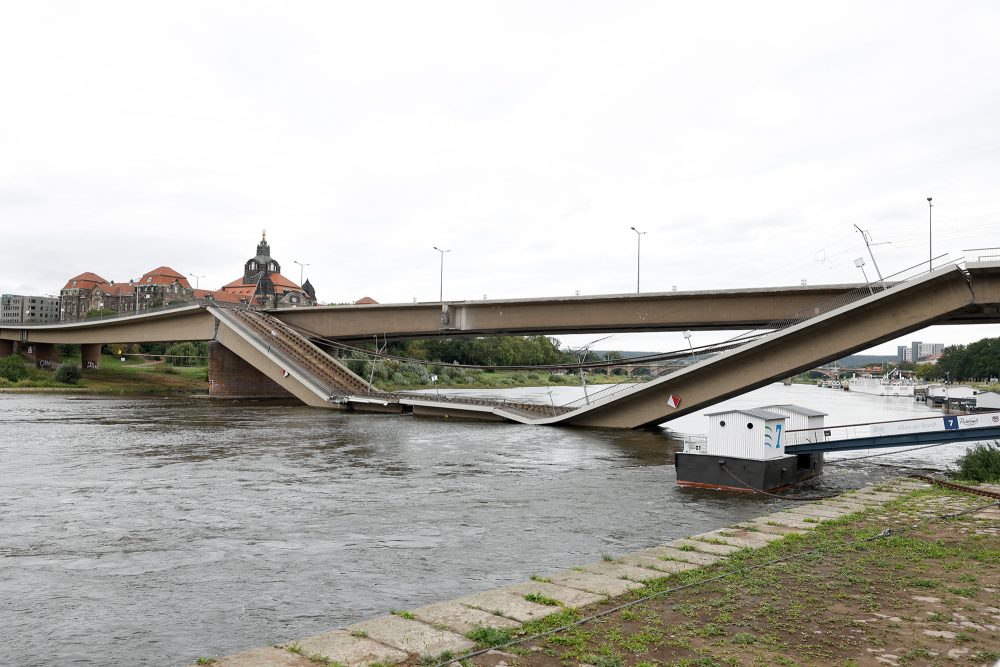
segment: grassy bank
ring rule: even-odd
[[[161,362],[145,362],[140,359],[130,359],[123,364],[117,357],[102,356],[98,369],[83,369],[81,379],[75,384],[62,383],[54,379],[56,365],[50,370],[30,367],[26,378],[13,382],[0,377],[0,390],[27,391],[63,391],[106,394],[161,395],[207,393],[207,367],[177,367]],[[60,363],[80,365],[80,358],[64,358]]]
[[[468,661],[480,667],[496,667],[501,661],[512,667],[563,667],[583,664],[604,667],[679,665],[866,665],[991,664],[1000,658],[1000,611],[997,604],[1000,581],[1000,521],[972,513],[946,518],[953,514],[989,504],[989,500],[939,488],[914,493],[888,505],[825,523],[805,534],[793,534],[756,551],[743,550],[711,566],[648,582],[646,588],[578,610],[565,609],[514,631],[489,631],[476,636],[481,646],[499,646],[522,637],[526,641]],[[602,616],[534,640],[530,637],[607,612]]]
[[[519,371],[498,371],[492,372],[468,371],[457,377],[440,376],[437,382],[416,381],[410,382],[381,382],[376,379],[375,386],[386,391],[441,388],[480,389],[499,389],[515,387],[554,386],[582,386],[579,375],[554,375],[543,372]],[[644,380],[649,378],[632,378],[622,375],[613,375],[595,374],[586,376],[587,385],[614,384]]]

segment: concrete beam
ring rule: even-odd
[[[565,423],[590,427],[634,428],[656,425],[797,373],[919,329],[969,307],[975,299],[964,273],[954,266],[924,278],[866,298],[854,304],[790,327],[779,333],[697,364],[675,374],[643,384],[564,416],[534,423]],[[671,407],[667,402],[671,395],[681,398],[679,407]]]
[[[45,325],[3,325],[0,329],[0,339],[32,344],[38,342],[61,344],[79,344],[119,342],[136,343],[213,340],[215,332],[215,318],[203,306],[191,306],[152,313],[143,313],[135,316]]]

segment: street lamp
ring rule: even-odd
[[[200,279],[201,277],[205,277],[207,276],[190,273],[189,274],[189,275],[196,278],[196,289],[200,289]]]
[[[861,269],[866,283],[870,291],[870,294],[874,294],[874,291],[871,286],[867,278],[866,272],[865,272],[863,267],[865,264],[864,258],[858,258],[854,260],[854,264],[856,267]]]
[[[685,330],[682,335],[686,340],[688,342],[692,357],[694,354],[693,345],[691,341],[692,333],[690,330]]]
[[[641,236],[648,232],[639,232],[634,226],[629,228],[637,234],[637,295],[640,291],[640,270],[641,248]]]
[[[309,266],[311,264],[307,263],[303,263],[296,260],[292,261],[300,266],[300,281],[299,285],[300,287],[303,283],[303,271],[305,266]]]
[[[436,246],[432,248],[440,253],[440,271],[439,294],[439,302],[443,303],[443,259],[445,253],[451,252],[450,248],[447,250],[441,249]]]
[[[929,273],[932,269],[932,259],[933,255],[932,246],[932,207],[933,209],[932,197],[927,197],[927,200],[929,208]]]

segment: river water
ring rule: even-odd
[[[81,665],[188,664],[196,659],[294,639],[381,614],[440,601],[729,524],[785,507],[789,501],[757,496],[677,489],[671,463],[677,442],[669,432],[628,432],[435,421],[410,417],[343,414],[294,406],[169,398],[116,398],[0,393],[0,665],[77,664]],[[738,407],[792,402],[829,412],[828,425],[932,414],[931,409],[904,399],[881,399],[813,387],[772,385],[726,403]],[[804,492],[857,487],[900,472],[877,459],[832,466]],[[966,448],[953,446],[888,457],[901,465],[945,467]],[[667,424],[673,430],[704,433],[705,418],[694,414]],[[511,390],[506,395],[548,402],[548,388]],[[580,388],[556,388],[556,403],[574,399]]]

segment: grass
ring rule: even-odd
[[[149,364],[123,363],[116,357],[102,355],[98,369],[83,369],[81,379],[75,384],[59,383],[54,378],[56,365],[50,370],[28,368],[28,377],[17,382],[10,382],[0,377],[0,389],[47,390],[65,390],[99,394],[165,395],[176,394],[207,393],[207,367],[176,367],[161,363]],[[63,363],[80,364],[80,358],[64,358]]]
[[[412,612],[404,610],[392,610],[391,613],[392,614],[402,618],[410,620],[416,619]]]
[[[969,516],[931,522],[924,518],[928,508],[951,513],[956,503],[974,507],[982,503],[966,496],[937,488],[910,494],[883,506],[820,523],[805,534],[792,534],[755,550],[740,550],[714,564],[649,581],[644,588],[582,610],[563,609],[513,632],[503,631],[496,642],[481,641],[487,630],[473,638],[481,649],[553,630],[603,610],[614,610],[612,614],[503,650],[516,654],[518,667],[556,667],[560,665],[728,665],[857,664],[874,658],[866,649],[875,646],[902,647],[900,664],[920,664],[927,660],[924,650],[942,655],[952,648],[963,647],[982,664],[1000,650],[1000,633],[960,628],[952,638],[924,636],[922,629],[939,629],[954,619],[915,598],[931,595],[983,626],[995,623],[984,609],[994,604],[996,586],[1000,586],[1000,547],[994,533],[976,533],[981,523]],[[618,610],[627,601],[636,604]]]
[[[523,596],[526,601],[547,606],[560,606],[560,602],[550,597],[537,593],[530,593]]]

